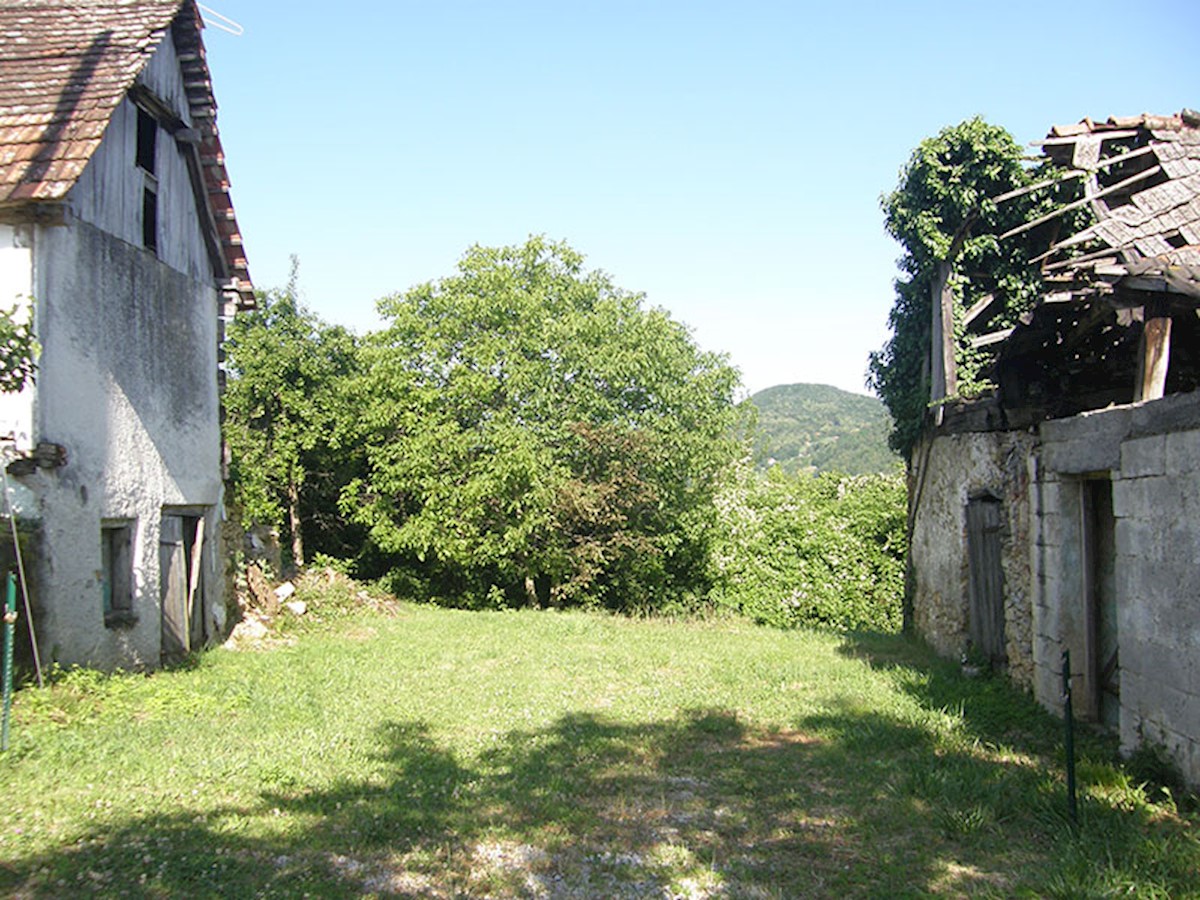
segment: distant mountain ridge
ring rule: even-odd
[[[759,391],[746,400],[758,409],[758,428],[754,441],[754,462],[764,468],[775,465],[790,473],[835,471],[847,474],[865,474],[893,470],[901,459],[888,448],[887,439],[891,423],[885,407],[879,399],[842,390],[828,385],[802,383],[776,386]]]

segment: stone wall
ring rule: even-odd
[[[1001,501],[1004,512],[1002,540],[1002,567],[1005,583],[1005,633],[1009,674],[1016,683],[1030,687],[1033,673],[1031,645],[1031,507],[1029,501],[1030,469],[1035,436],[1028,432],[995,432],[940,435],[921,443],[914,454],[912,557],[914,561],[913,605],[914,627],[940,654],[957,657],[968,648],[968,568],[966,510],[970,498],[989,495]]]
[[[968,606],[965,510],[969,498],[987,492],[1004,505],[1003,568],[1006,588],[1005,621],[1011,677],[1051,710],[1060,712],[1062,650],[1071,651],[1073,683],[1085,713],[1099,711],[1095,666],[1097,636],[1092,585],[1101,579],[1114,607],[1120,695],[1116,719],[1124,752],[1146,743],[1164,745],[1192,785],[1200,783],[1200,523],[1200,392],[1103,410],[1043,423],[1036,432],[986,432],[935,435],[917,448],[913,458],[915,515],[912,548],[914,575],[914,623],[919,633],[944,655],[958,656],[966,642]],[[1097,482],[1111,484],[1111,558],[1098,561],[1085,510]]]

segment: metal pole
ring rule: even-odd
[[[13,684],[13,663],[15,635],[16,611],[16,582],[13,573],[9,572],[6,579],[6,590],[4,610],[3,679],[3,701],[2,724],[0,724],[0,751],[7,751],[9,746],[9,724],[12,700]]]
[[[1063,650],[1062,661],[1063,705],[1065,732],[1065,746],[1068,801],[1068,811],[1072,823],[1078,824],[1073,723],[1072,697],[1069,650]]]

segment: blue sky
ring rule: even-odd
[[[779,383],[818,382],[862,393],[867,354],[885,342],[898,247],[883,233],[879,196],[895,187],[900,169],[919,140],[974,114],[1004,126],[1023,142],[1038,139],[1055,123],[1200,107],[1200,1],[968,3],[576,2],[280,2],[276,0],[206,0],[206,5],[244,26],[240,37],[209,27],[205,33],[234,198],[253,279],[260,289],[285,283],[291,254],[299,256],[302,299],[324,319],[363,331],[378,327],[375,299],[448,274],[470,244],[517,244],[533,233],[566,240],[618,283],[690,325],[700,346],[728,354],[751,392]]]

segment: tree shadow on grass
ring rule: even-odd
[[[847,859],[862,855],[851,823],[839,813],[835,786],[810,768],[814,745],[803,735],[755,731],[728,710],[695,710],[669,721],[628,724],[585,713],[566,715],[547,728],[514,732],[468,764],[437,743],[420,722],[392,722],[377,734],[379,762],[372,776],[316,787],[278,777],[252,804],[218,806],[198,815],[179,813],[126,817],[107,827],[97,827],[54,852],[13,861],[0,869],[0,889],[24,897],[99,896],[160,897],[284,896],[541,897],[657,897],[706,895],[781,897],[843,894]]]
[[[694,709],[669,720],[630,723],[584,712],[567,714],[545,727],[510,732],[472,759],[459,758],[419,721],[390,722],[378,731],[370,771],[332,784],[305,784],[302,773],[272,775],[254,803],[214,807],[199,815],[180,813],[124,817],[52,852],[15,861],[0,869],[0,889],[28,898],[72,896],[187,897],[261,896],[538,897],[801,897],[1002,894],[1045,886],[1034,875],[1049,862],[1044,846],[1061,826],[1044,797],[1054,780],[1040,765],[984,753],[970,742],[947,741],[927,724],[844,704],[798,720],[792,729],[758,728],[727,709]],[[1163,877],[1179,878],[1178,864]]]
[[[1200,841],[1193,830],[1200,820],[1194,813],[1178,815],[1172,803],[1158,809],[1144,802],[1140,787],[1118,762],[1116,737],[1087,723],[1076,722],[1075,735],[1079,791],[1077,824],[1070,820],[1067,805],[1064,723],[1002,676],[966,677],[957,663],[936,657],[925,644],[904,635],[848,634],[838,651],[890,675],[902,692],[914,699],[926,714],[946,718],[946,732],[913,757],[895,789],[929,805],[944,830],[970,832],[1001,827],[1029,845],[1045,869],[1036,883],[1039,892],[1055,896],[1087,896],[1132,893],[1136,895],[1173,895],[1200,877]]]

